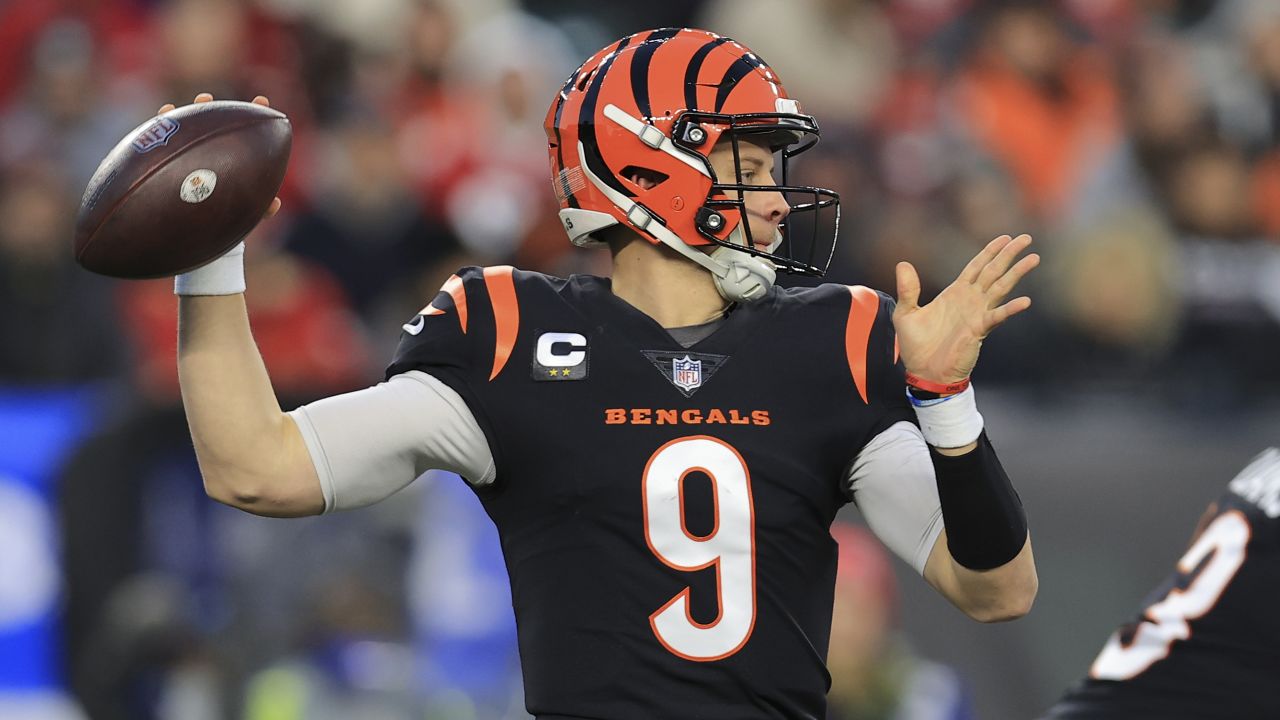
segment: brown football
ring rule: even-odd
[[[179,107],[149,120],[128,134],[105,158],[89,182],[82,199],[76,224],[75,257],[78,263],[92,272],[120,278],[148,278],[174,275],[204,265],[234,246],[261,220],[283,182],[293,137],[289,120],[278,111],[248,102],[216,101]]]

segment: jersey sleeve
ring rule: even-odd
[[[373,387],[316,401],[288,413],[301,432],[319,477],[325,501],[325,512],[357,508],[374,503],[394,494],[428,469],[442,469],[458,473],[477,487],[492,483],[495,473],[494,462],[483,432],[460,396],[438,379],[419,371],[407,371]]]
[[[468,380],[476,369],[480,345],[493,342],[491,330],[476,321],[477,306],[486,303],[487,297],[483,268],[468,267],[460,270],[446,281],[433,299],[405,324],[393,358],[386,371],[386,379],[414,369],[436,375],[455,375]]]
[[[846,485],[871,529],[888,548],[922,574],[932,548],[943,528],[943,521],[935,474],[928,448],[918,427],[910,422],[899,421],[874,437],[860,452],[847,473]]]
[[[916,417],[905,396],[905,370],[899,355],[896,334],[892,320],[896,303],[890,296],[863,286],[846,287],[850,297],[849,312],[845,330],[845,352],[850,374],[860,400],[865,403],[872,414],[871,424],[865,438],[866,443],[895,424],[901,422],[916,423]]]
[[[459,396],[483,432],[497,468],[503,467],[501,438],[494,430],[494,416],[503,411],[492,387],[494,380],[509,366],[520,328],[520,306],[516,285],[529,283],[531,274],[519,272],[510,266],[465,267],[447,280],[432,301],[404,326],[398,346],[386,372],[387,379],[412,371],[419,371],[439,380]]]

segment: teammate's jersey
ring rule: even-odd
[[[1273,720],[1280,717],[1280,612],[1280,451],[1270,448],[1238,475],[1202,519],[1199,533],[1179,562],[1176,571],[1145,599],[1143,614],[1114,633],[1095,661],[1088,676],[1050,710],[1048,718],[1074,718],[1142,720],[1193,718],[1243,720]]]
[[[762,301],[737,307],[713,334],[685,350],[657,323],[612,294],[607,280],[579,275],[566,281],[506,267],[462,270],[406,330],[387,376],[419,369],[438,378],[462,395],[486,434],[496,463],[496,481],[476,489],[499,531],[511,582],[529,711],[542,718],[606,718],[610,720],[788,718],[823,718],[829,679],[825,666],[837,556],[828,526],[849,495],[841,480],[865,442],[898,421],[912,421],[891,324],[891,299],[864,288],[830,285],[804,290],[774,290]]]

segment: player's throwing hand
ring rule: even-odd
[[[1033,253],[1014,261],[1033,242],[1029,235],[1023,234],[1013,238],[1003,235],[993,240],[968,263],[956,280],[924,306],[919,305],[920,281],[915,268],[908,262],[901,262],[896,266],[897,304],[893,319],[906,372],[931,381],[946,384],[959,382],[969,377],[976,362],[982,341],[997,326],[1031,306],[1031,299],[1025,295],[1003,302],[1020,280],[1039,264],[1040,256]]]

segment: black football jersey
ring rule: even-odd
[[[1089,675],[1048,712],[1051,719],[1151,720],[1195,719],[1272,720],[1280,718],[1280,557],[1280,450],[1267,450],[1236,477],[1203,518],[1197,535],[1171,575],[1145,599],[1143,613],[1113,634],[1091,668]]]
[[[713,334],[685,349],[654,321],[612,294],[608,280],[583,275],[564,280],[504,267],[462,269],[406,329],[387,376],[417,369],[437,377],[462,395],[485,433],[496,461],[496,481],[476,490],[499,532],[512,587],[528,710],[540,718],[662,719],[824,718],[829,677],[825,665],[837,554],[828,526],[848,498],[841,478],[866,441],[896,422],[912,419],[891,325],[891,299],[865,288],[830,285],[801,290],[774,290],[759,302],[737,306]]]

